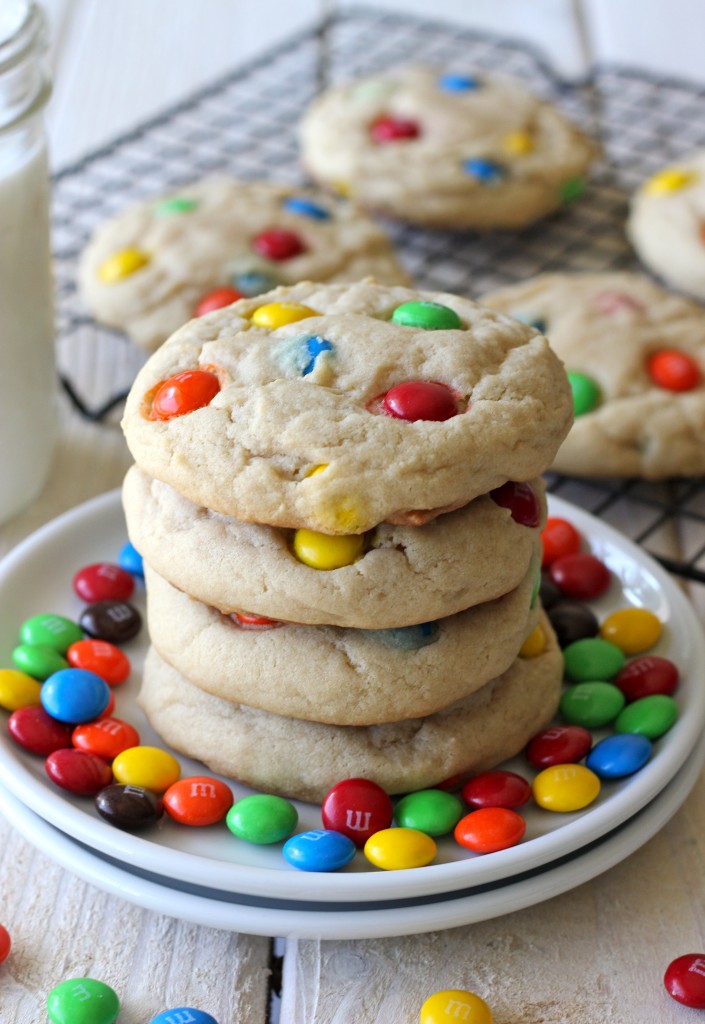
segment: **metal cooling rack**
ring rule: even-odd
[[[76,293],[76,259],[95,227],[130,203],[217,171],[241,178],[301,182],[295,127],[309,102],[324,84],[412,62],[473,68],[512,76],[557,105],[603,143],[605,158],[583,197],[561,213],[520,233],[456,234],[385,224],[407,269],[419,286],[474,295],[550,270],[592,271],[638,267],[623,231],[629,195],[637,185],[669,161],[705,144],[705,90],[683,81],[662,79],[611,67],[597,67],[588,81],[575,85],[560,80],[540,56],[521,43],[480,34],[451,25],[363,9],[338,14],[318,28],[299,35],[55,176],[53,184],[55,269],[58,293],[58,366],[63,385],[82,416],[114,423],[123,398],[146,355],[119,334],[92,322]],[[653,485],[638,481],[584,481],[548,474],[549,488],[612,524],[654,554],[671,572],[705,585],[705,489],[701,480]]]

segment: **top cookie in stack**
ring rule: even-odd
[[[289,528],[303,527],[329,534],[359,534],[383,522],[419,524],[465,504],[510,480],[528,481],[548,468],[572,421],[572,397],[562,365],[539,331],[457,296],[421,292],[364,281],[351,285],[319,285],[307,282],[244,301],[183,326],[148,361],[137,376],[127,401],[122,427],[136,464],[193,502],[241,520]]]
[[[562,661],[547,624],[532,668],[518,654],[541,618],[536,596],[544,497],[540,479],[571,424],[572,400],[563,367],[538,331],[456,296],[429,294],[364,281],[350,286],[301,284],[213,313],[182,328],[145,364],[128,399],[123,429],[138,464],[127,475],[123,494],[130,538],[144,556],[151,652],[146,665],[140,701],[164,740],[222,772],[264,789],[312,800],[346,776],[372,777],[391,792],[430,785],[458,772],[490,766],[517,752],[556,710]]]

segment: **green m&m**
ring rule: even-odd
[[[230,831],[239,838],[256,845],[268,845],[282,841],[292,834],[298,821],[298,814],[293,804],[279,796],[263,794],[255,794],[237,801],[230,809],[226,817],[226,824]]]
[[[114,1024],[120,1011],[120,1004],[117,996],[113,989],[103,982],[89,978],[78,978],[65,980],[50,991],[47,1000],[47,1013],[53,1024]]]
[[[624,707],[626,699],[622,691],[611,683],[600,681],[586,681],[569,687],[562,696],[559,707],[561,715],[571,725],[581,726],[588,729],[603,727],[614,721]]]
[[[69,667],[67,661],[55,648],[42,644],[20,644],[12,651],[12,659],[16,668],[38,680],[44,680],[54,673]]]
[[[600,404],[601,394],[598,384],[588,375],[575,371],[567,371],[568,380],[572,391],[575,417],[578,417],[590,412]]]
[[[674,699],[668,695],[660,694],[653,694],[634,701],[622,710],[615,722],[614,726],[615,732],[638,734],[652,740],[656,739],[668,731],[675,722],[678,716],[678,708]]]
[[[403,326],[419,328],[425,330],[438,330],[457,329],[462,327],[462,323],[457,313],[451,308],[441,304],[429,301],[411,301],[396,307],[392,315],[392,322]]]
[[[51,647],[63,655],[74,642],[84,639],[84,634],[81,628],[73,621],[63,616],[51,613],[44,613],[29,618],[21,626],[19,635],[21,643],[35,645],[45,645]]]
[[[464,812],[463,804],[456,796],[442,790],[430,789],[415,792],[403,797],[394,809],[394,818],[399,826],[416,830],[431,836],[438,836],[446,834],[454,829]]]
[[[625,665],[626,659],[622,650],[611,642],[597,637],[585,637],[567,645],[564,649],[564,671],[567,678],[573,682],[597,680],[612,680]]]

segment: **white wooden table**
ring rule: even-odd
[[[440,988],[468,988],[485,997],[493,1009],[496,1024],[677,1024],[698,1018],[666,997],[660,979],[669,960],[682,953],[705,949],[705,778],[669,825],[641,850],[598,879],[542,905],[479,925],[402,939],[346,942],[291,941],[287,944],[281,1019],[289,1024],[414,1024],[424,998]],[[201,1005],[222,1024],[265,1024],[271,944],[269,940],[195,926],[134,907],[79,880],[37,852],[0,817],[0,920],[13,934],[13,953],[0,970],[0,1021],[4,1024],[42,1024],[47,992],[63,978],[90,975],[113,985],[123,1001],[119,1024],[144,1024],[166,1006]],[[315,0],[258,0],[257,4],[234,0],[122,0],[119,5],[78,0],[52,0],[47,4],[53,24],[51,59],[56,87],[49,118],[54,167],[66,164],[320,15],[322,6]],[[0,529],[0,555],[52,517],[99,493],[117,487],[131,461],[118,428],[87,424],[62,398],[58,445],[50,479],[42,495],[27,511]],[[446,4],[447,15],[485,26],[516,13],[518,26],[547,42],[577,71],[582,57],[572,24],[561,16],[573,4],[547,0],[532,5],[528,20],[520,0],[491,4],[458,1]],[[595,2],[593,29],[602,46],[619,56],[629,29],[606,22],[606,3]],[[657,60],[665,61],[672,46],[667,42],[658,47]],[[684,43],[679,54],[685,62],[690,51]],[[639,6],[655,16],[654,3]]]

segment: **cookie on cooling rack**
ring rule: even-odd
[[[278,285],[300,281],[353,281],[369,275],[384,283],[407,283],[409,278],[396,259],[387,235],[349,203],[304,188],[265,182],[243,182],[219,176],[185,185],[174,192],[136,204],[99,227],[81,256],[79,267],[79,290],[88,309],[98,321],[125,331],[139,346],[152,351],[185,322],[203,311],[224,306],[237,298],[267,292]]]
[[[642,185],[632,197],[627,225],[627,234],[643,264],[669,285],[705,302],[705,149],[691,155],[661,170]]]
[[[574,394],[575,422],[553,463],[555,469],[574,476],[639,476],[652,479],[705,474],[705,310],[696,303],[666,290],[643,275],[625,272],[573,274],[547,274],[483,296],[484,304],[538,326],[548,337],[552,347],[565,364]]]
[[[511,481],[531,481],[550,465],[572,419],[571,393],[562,365],[538,331],[462,297],[362,282],[349,285],[318,285],[306,282],[238,303],[186,324],[153,354],[137,376],[127,400],[122,428],[135,461],[146,473],[169,484],[195,504],[247,521],[334,534],[359,534],[386,520],[418,525]]]
[[[332,87],[314,101],[302,120],[300,131],[302,162],[314,180],[359,202],[364,208],[421,226],[454,229],[520,228],[541,218],[583,193],[587,169],[597,153],[597,146],[553,105],[531,94],[524,83],[477,74],[464,74],[414,66]]]
[[[292,717],[344,725],[362,725],[426,715],[468,695],[508,668],[539,617],[536,596],[540,560],[538,548],[519,586],[502,597],[445,618],[391,630],[377,629],[367,630],[279,623],[260,624],[223,614],[176,589],[145,564],[149,637],[160,655],[203,690],[233,701]]]
[[[524,576],[545,518],[544,487],[540,479],[520,484],[511,483],[421,527],[383,524],[349,542],[307,531],[290,531],[237,520],[194,505],[168,485],[147,476],[134,465],[124,478],[123,499],[129,537],[148,563],[177,588],[221,611],[315,625],[322,624],[365,629],[400,627],[444,617],[499,597],[516,587]]]
[[[334,784],[350,777],[372,778],[390,793],[404,793],[431,787],[450,777],[486,770],[517,754],[551,719],[559,702],[564,661],[546,618],[540,624],[546,641],[543,652],[532,658],[518,657],[505,673],[465,699],[427,717],[364,727],[334,726],[288,718],[217,698],[193,685],[151,649],[146,660],[139,702],[161,739],[177,750],[206,763],[211,769],[261,790],[319,803]]]

